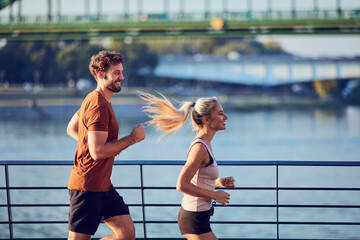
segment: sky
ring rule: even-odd
[[[284,50],[292,53],[299,56],[310,57],[349,57],[360,56],[360,35],[345,35],[347,36],[336,35],[304,36],[295,35],[279,36],[273,36],[261,36],[257,38],[259,41],[264,42],[271,40],[278,42]]]
[[[270,40],[278,42],[287,51],[300,56],[317,57],[347,57],[360,56],[360,34],[356,35],[260,35],[257,39],[262,42]],[[222,0],[184,0],[184,7],[186,12],[202,12],[207,8],[212,12],[220,12],[225,8],[229,11],[246,11],[248,7],[248,0],[226,0],[227,7]],[[129,5],[128,8],[129,13],[135,13],[139,11],[138,2],[142,2],[142,11],[148,13],[156,13],[163,12],[165,8],[164,4],[165,0],[128,0]],[[47,0],[22,0],[22,14],[25,16],[33,16],[46,15],[47,7]],[[61,0],[60,10],[63,15],[83,15],[85,11],[85,4],[86,0]],[[103,14],[124,14],[124,0],[102,0],[101,10]],[[272,0],[272,7],[273,11],[289,11],[291,8],[291,0]],[[337,0],[317,0],[319,10],[335,10]],[[360,9],[360,0],[341,0],[341,6],[343,10],[356,9]],[[296,8],[299,10],[312,10],[314,6],[314,0],[296,0]],[[251,7],[254,11],[266,11],[268,0],[252,0]],[[171,13],[179,12],[181,0],[169,0],[168,11]],[[89,10],[91,14],[96,14],[97,10],[97,0],[89,0],[90,5]],[[54,15],[58,10],[57,0],[52,0],[53,7],[52,11]],[[5,9],[0,12],[0,17],[7,17],[9,13],[8,9]],[[17,15],[17,4],[15,3],[12,14]],[[206,8],[206,2],[211,4]]]

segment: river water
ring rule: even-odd
[[[228,117],[227,130],[217,133],[212,144],[216,160],[281,160],[322,161],[360,161],[360,108],[348,106],[339,108],[273,109],[261,109],[249,111],[241,111],[229,108],[224,108]],[[66,135],[66,125],[76,108],[63,107],[61,112],[56,118],[44,120],[23,118],[4,119],[0,120],[0,160],[72,160],[76,147],[76,142]],[[188,147],[195,134],[192,130],[189,122],[175,135],[157,141],[161,133],[150,127],[146,127],[146,139],[142,142],[130,147],[116,157],[116,160],[185,160]],[[279,185],[294,187],[360,187],[360,168],[341,167],[281,167],[280,172]],[[66,186],[71,167],[40,167],[23,166],[10,168],[10,181],[13,186]],[[281,238],[331,238],[360,239],[360,226],[302,225],[280,225],[280,234]],[[304,192],[286,191],[279,194],[281,204],[344,204],[357,205],[360,200],[360,193],[352,191],[320,191]],[[308,208],[302,209],[280,208],[280,221],[360,221],[360,209],[334,209]],[[223,167],[219,168],[221,176],[231,175],[235,177],[237,187],[273,187],[275,183],[274,178],[274,167]],[[252,207],[240,208],[230,208],[218,207],[212,220],[241,221],[276,221],[276,209],[268,207],[256,208]],[[213,229],[218,237],[270,238],[276,236],[276,226],[259,224],[251,225],[214,225]],[[12,204],[51,203],[68,204],[68,196],[66,190],[47,191],[19,190],[11,190]],[[66,221],[68,207],[27,208],[17,207],[13,209],[13,221],[40,221],[45,220]],[[174,186],[181,166],[146,166],[144,170],[144,182],[146,186]],[[15,237],[66,237],[68,227],[64,224],[48,225],[44,224],[22,225],[14,225]],[[147,118],[141,111],[141,106],[114,106],[120,126],[119,136],[128,135],[134,125],[146,122]],[[274,191],[237,190],[229,190],[232,204],[275,204]],[[115,166],[112,179],[115,186],[136,186],[139,182],[138,166]],[[147,203],[180,203],[182,195],[175,191],[145,190],[145,199]],[[147,237],[180,237],[176,224],[148,224],[147,229]],[[170,207],[164,208],[151,207],[146,209],[147,220],[171,220],[176,221],[178,209]],[[118,190],[128,203],[141,203],[140,191],[135,190]],[[141,207],[131,207],[131,213],[134,221],[140,221],[142,216]],[[0,238],[8,238],[7,225],[0,225]],[[0,208],[0,221],[7,221],[7,212],[5,208]],[[96,236],[102,236],[110,231],[102,224]],[[136,224],[137,237],[143,236],[142,224]],[[5,203],[5,191],[0,191],[1,204]],[[4,171],[2,166],[0,178],[4,180]],[[55,111],[44,107],[47,112]],[[19,107],[19,112],[25,111]]]

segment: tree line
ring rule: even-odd
[[[92,43],[87,40],[85,41],[42,41],[8,42],[5,46],[0,49],[0,70],[4,75],[3,80],[11,84],[22,84],[26,82],[34,82],[35,78],[39,78],[39,83],[46,85],[52,85],[65,84],[71,79],[75,80],[81,78],[86,78],[91,79],[93,78],[88,68],[91,56],[104,49],[120,51],[126,57],[127,76],[141,81],[140,69],[147,68],[153,69],[157,64],[157,58],[156,54],[150,52],[145,44],[135,43],[125,46],[120,42],[115,42],[106,48],[101,44],[97,43]],[[132,84],[139,84],[134,82]]]
[[[231,52],[248,55],[255,54],[261,55],[286,54],[283,50],[280,45],[275,42],[270,42],[263,44],[252,38],[228,39],[190,39],[180,38],[178,39],[151,39],[135,40],[131,39],[106,41],[100,40],[38,41],[8,41],[0,50],[0,71],[2,76],[1,81],[11,84],[22,84],[26,82],[36,82],[45,85],[65,85],[71,79],[75,81],[80,78],[92,79],[88,66],[91,56],[104,49],[120,51],[125,57],[125,77],[129,78],[128,86],[142,86],[146,85],[146,80],[152,77],[152,73],[158,62],[159,55],[174,54],[178,55],[209,54],[225,55]]]

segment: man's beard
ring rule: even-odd
[[[112,83],[112,84],[107,86],[106,88],[111,91],[114,92],[120,92],[121,90],[121,86],[117,87],[114,85],[117,83]]]

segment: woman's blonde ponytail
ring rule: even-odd
[[[161,136],[159,140],[164,137],[170,134],[176,133],[184,124],[189,115],[194,104],[193,102],[184,102],[178,110],[171,102],[171,101],[162,94],[159,93],[160,97],[151,94],[138,91],[139,97],[147,102],[147,105],[142,110],[152,119],[146,123],[149,124],[160,130],[165,131],[165,134]]]

